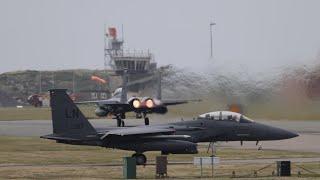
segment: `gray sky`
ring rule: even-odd
[[[155,55],[156,60],[160,65],[172,64],[197,70],[204,68],[209,69],[214,66],[227,67],[231,64],[241,67],[245,67],[250,71],[265,71],[290,64],[306,64],[314,63],[320,52],[320,21],[320,1],[302,0],[298,1],[292,0],[237,0],[231,1],[179,0],[129,0],[125,1],[119,0],[110,1],[92,0],[83,1],[77,0],[0,0],[0,7],[0,72],[30,69],[43,69],[47,70],[73,68],[103,68],[104,25],[114,25],[119,28],[124,25],[126,47],[133,49],[150,49]],[[210,53],[209,24],[211,20],[218,24],[214,27],[214,59],[209,58]]]

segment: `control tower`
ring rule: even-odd
[[[128,69],[128,74],[146,74],[153,73],[156,69],[157,65],[153,58],[153,55],[148,51],[124,50],[123,47],[124,39],[122,34],[122,39],[117,38],[117,29],[114,27],[109,27],[107,32],[105,34],[105,67],[110,66],[117,74],[124,69]]]

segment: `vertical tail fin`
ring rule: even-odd
[[[123,71],[122,81],[123,80],[121,95],[120,102],[123,103],[127,103],[127,90],[128,76],[127,71],[125,68]]]
[[[88,135],[95,135],[96,131],[90,123],[84,116],[77,106],[73,102],[66,92],[66,89],[54,89],[50,91],[50,102],[52,114],[52,118],[53,132],[54,134],[58,134],[67,137],[84,137]]]
[[[162,90],[160,89],[162,89],[161,85],[162,87],[162,81],[161,83],[162,79],[162,73],[161,68],[158,72],[157,81],[157,97],[156,98],[160,100],[162,99]]]

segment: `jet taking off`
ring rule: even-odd
[[[176,105],[188,103],[190,101],[200,101],[198,100],[175,100],[171,99],[165,100],[162,99],[161,90],[161,72],[159,72],[158,77],[158,83],[157,96],[156,98],[146,97],[135,97],[127,98],[127,89],[128,77],[127,72],[125,69],[123,72],[123,81],[122,88],[118,88],[114,93],[112,98],[105,100],[90,101],[76,102],[76,104],[87,104],[94,103],[99,107],[95,110],[95,114],[100,117],[104,117],[109,115],[113,115],[117,121],[117,127],[124,126],[124,119],[126,118],[125,114],[128,112],[135,112],[137,118],[142,118],[143,115],[145,121],[145,125],[149,125],[149,119],[146,115],[153,113],[164,114],[168,112],[167,106],[172,105]]]
[[[99,146],[109,148],[115,148],[124,150],[135,151],[134,156],[138,165],[146,164],[147,159],[143,153],[147,151],[161,151],[162,154],[193,154],[198,153],[197,144],[199,142],[234,141],[257,141],[289,139],[298,136],[298,134],[285,130],[255,122],[241,114],[225,111],[207,113],[199,116],[197,120],[185,121],[160,125],[141,126],[131,127],[116,127],[103,130],[94,128],[66,93],[66,90],[60,89],[50,90],[50,100],[52,116],[53,134],[41,136],[43,138],[54,140],[58,143],[62,143],[76,145],[84,145]]]

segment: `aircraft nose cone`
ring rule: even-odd
[[[292,132],[288,132],[288,138],[293,138],[299,136],[297,133]]]
[[[293,132],[281,129],[280,128],[277,134],[278,135],[278,139],[288,139],[293,138],[299,136],[299,135]]]
[[[283,129],[276,127],[275,127],[268,125],[260,124],[256,123],[258,128],[257,129],[256,134],[261,135],[257,137],[259,138],[257,139],[266,140],[280,140],[293,138],[299,136],[299,135],[293,132]]]

